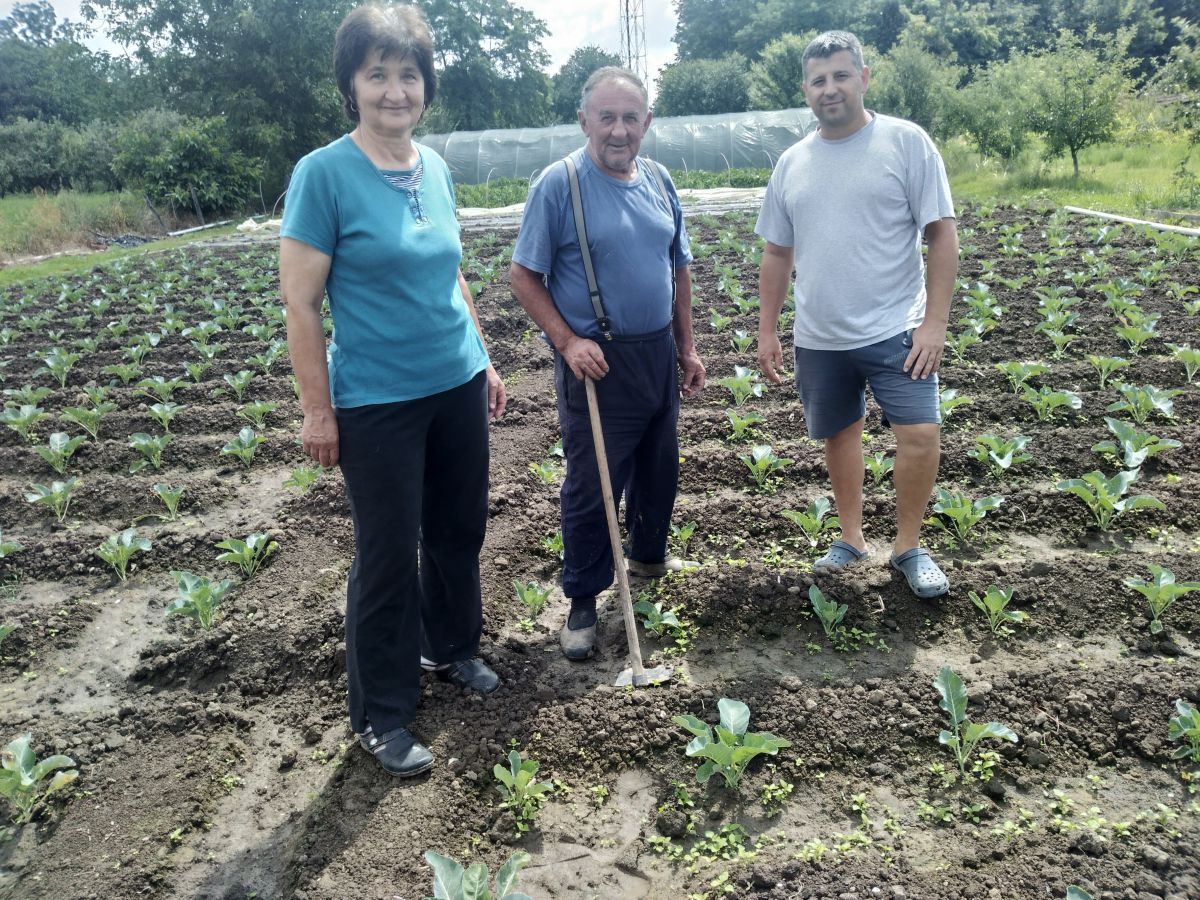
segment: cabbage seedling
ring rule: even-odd
[[[518,599],[528,612],[531,619],[535,619],[540,613],[548,599],[551,592],[550,588],[544,588],[534,581],[523,583],[514,579],[512,583]]]
[[[682,525],[674,523],[670,523],[670,535],[679,547],[681,554],[686,554],[687,547],[697,528],[697,523],[694,521],[690,521]]]
[[[1175,702],[1176,716],[1170,718],[1168,736],[1171,741],[1180,741],[1181,745],[1172,754],[1172,759],[1187,759],[1200,764],[1200,714],[1195,707],[1180,697]]]
[[[152,376],[142,379],[138,384],[135,393],[160,402],[166,402],[170,400],[173,394],[182,384],[181,379],[167,379],[161,376]]]
[[[730,391],[735,407],[741,407],[748,398],[752,396],[759,398],[765,393],[766,388],[759,380],[759,373],[746,367],[735,366],[734,376],[714,380],[715,384],[725,388]]]
[[[977,745],[984,739],[1006,740],[1014,743],[1018,741],[1017,735],[1008,727],[998,722],[982,724],[971,722],[967,717],[968,694],[964,684],[959,676],[948,666],[943,666],[933,684],[941,696],[940,707],[948,714],[951,730],[941,730],[938,739],[940,743],[950,748],[960,769],[960,775],[966,778],[966,764]]]
[[[223,376],[224,380],[230,387],[233,391],[238,402],[240,403],[254,376],[253,370],[241,370],[235,374],[228,373]]]
[[[62,413],[63,417],[79,425],[94,439],[98,439],[98,435],[101,419],[107,414],[117,409],[117,405],[110,401],[102,401],[93,407],[65,407]]]
[[[40,407],[30,404],[22,404],[17,408],[7,408],[0,412],[0,420],[27,441],[31,442],[37,440],[33,429],[40,420],[46,417],[47,413]]]
[[[1124,513],[1146,508],[1165,510],[1163,503],[1151,495],[1140,495],[1126,496],[1131,486],[1139,476],[1139,470],[1124,470],[1108,478],[1101,471],[1096,470],[1077,478],[1058,481],[1056,489],[1074,494],[1081,499],[1092,513],[1099,528],[1103,531],[1109,530],[1115,518]]]
[[[1174,358],[1184,366],[1188,383],[1192,383],[1200,369],[1200,351],[1188,345],[1168,344]]]
[[[1032,459],[1031,455],[1023,452],[1030,439],[1028,436],[1019,435],[1006,439],[990,434],[984,434],[976,436],[976,447],[968,452],[968,456],[986,465],[991,473],[998,478],[1014,465]]]
[[[267,414],[274,412],[277,408],[277,404],[270,401],[258,401],[244,405],[238,409],[237,414],[241,417],[248,419],[256,428],[265,428],[265,418]]]
[[[873,484],[876,488],[881,485],[886,476],[894,470],[894,458],[887,457],[885,451],[878,451],[872,455],[864,454],[864,467],[872,474]]]
[[[808,594],[813,609],[822,625],[826,637],[832,642],[837,642],[837,630],[849,607],[845,604],[838,604],[835,599],[827,599],[815,584],[810,586]]]
[[[1057,390],[1044,385],[1036,391],[1027,385],[1024,389],[1021,397],[1034,408],[1037,418],[1041,421],[1049,421],[1056,411],[1065,407],[1072,410],[1079,410],[1082,406],[1082,400],[1076,393],[1066,390]]]
[[[185,487],[174,488],[165,483],[155,483],[153,487],[153,491],[163,504],[168,514],[163,518],[167,521],[174,521],[178,516],[178,507],[182,496],[185,491]]]
[[[0,530],[0,560],[8,556],[24,550],[24,546],[18,542],[14,541],[8,541],[4,540],[2,530]]]
[[[522,851],[515,853],[498,871],[495,878],[495,893],[489,889],[489,873],[485,863],[478,862],[465,869],[455,859],[431,851],[425,851],[424,858],[433,870],[433,900],[509,900],[532,900],[527,894],[515,890],[518,872],[530,862],[530,855]]]
[[[25,405],[36,406],[53,394],[53,390],[46,387],[26,384],[19,388],[13,388],[5,389],[3,394],[19,405]]]
[[[292,469],[288,478],[283,483],[284,487],[307,492],[318,479],[321,473],[321,468],[317,466],[309,466],[305,465]]]
[[[1028,615],[1022,611],[1006,609],[1012,598],[1013,592],[1012,588],[1000,588],[993,585],[982,596],[971,590],[968,595],[974,605],[986,614],[992,634],[997,637],[1006,637],[1012,634],[1012,630],[1008,625],[1022,623],[1028,619]]]
[[[1133,577],[1125,579],[1124,585],[1142,594],[1148,602],[1152,615],[1150,630],[1153,635],[1163,632],[1162,616],[1180,597],[1200,589],[1200,582],[1188,582],[1176,583],[1174,574],[1171,570],[1149,563],[1151,581]]]
[[[671,721],[694,735],[685,751],[688,757],[699,757],[706,760],[695,773],[697,782],[704,785],[715,773],[723,776],[727,787],[737,789],[748,764],[759,755],[776,755],[780,749],[791,746],[791,742],[766,732],[748,733],[749,707],[737,700],[723,698],[718,701],[720,724],[714,728],[691,715],[678,715]]]
[[[127,385],[142,375],[141,367],[135,363],[122,363],[105,366],[101,370],[102,374],[111,375],[119,379],[123,385]]]
[[[1156,412],[1167,419],[1174,419],[1173,397],[1181,393],[1179,389],[1160,389],[1150,385],[1140,386],[1123,384],[1118,387],[1123,399],[1109,405],[1105,411],[1128,412],[1138,425],[1144,425],[1152,414]]]
[[[528,470],[543,484],[549,486],[556,484],[559,474],[559,467],[551,460],[547,459],[536,463],[532,462],[528,464]]]
[[[732,317],[722,315],[718,310],[713,309],[710,314],[710,324],[715,332],[720,333],[732,323]]]
[[[1129,361],[1120,357],[1104,357],[1090,353],[1086,358],[1096,371],[1099,377],[1099,386],[1102,390],[1106,387],[1108,379],[1117,371],[1130,365]]]
[[[147,539],[138,535],[135,529],[131,527],[120,532],[109,535],[101,545],[96,548],[95,554],[112,566],[120,581],[126,581],[128,564],[135,553],[140,551],[145,552],[151,549],[151,542]]]
[[[148,408],[151,415],[160,425],[163,429],[164,433],[170,434],[170,425],[177,413],[185,407],[173,402],[161,402],[153,404]]]
[[[987,514],[1000,506],[1004,501],[1002,497],[993,495],[972,501],[968,496],[958,491],[949,492],[939,487],[936,491],[938,498],[930,509],[943,519],[930,518],[925,522],[948,532],[952,532],[961,543],[966,544],[970,532]]]
[[[232,538],[217,543],[214,548],[225,551],[217,556],[217,561],[235,564],[240,568],[246,578],[252,577],[267,558],[279,549],[279,543],[270,539],[267,533],[250,533],[244,540]]]
[[[31,492],[26,493],[25,498],[27,502],[43,504],[51,508],[54,512],[59,522],[63,522],[68,512],[73,492],[81,483],[78,478],[71,478],[64,481],[54,481],[48,486],[36,483],[31,485]]]
[[[958,407],[969,404],[973,402],[971,398],[964,396],[959,398],[957,390],[953,389],[943,389],[939,395],[939,410],[941,419],[943,422],[947,421]]]
[[[44,368],[38,370],[35,374],[47,373],[57,380],[60,387],[64,387],[69,373],[73,366],[81,358],[79,354],[64,350],[62,347],[55,347],[53,350],[39,357],[44,364]]]
[[[191,378],[194,383],[199,383],[202,379],[205,373],[211,366],[211,362],[205,361],[193,361],[185,364],[185,372]]]
[[[156,471],[161,468],[163,452],[172,439],[172,435],[168,434],[154,436],[141,432],[129,435],[129,445],[142,454],[144,458],[133,463],[130,467],[130,474],[135,473],[149,465]]]
[[[31,747],[32,734],[25,734],[16,738],[0,751],[0,793],[12,807],[11,821],[15,824],[24,824],[29,822],[37,808],[53,794],[71,784],[78,776],[73,759],[64,755],[53,755],[38,761]],[[55,773],[47,784],[46,778]]]
[[[522,760],[516,749],[509,751],[507,769],[499,763],[494,766],[493,773],[497,783],[496,788],[503,798],[502,805],[511,811],[515,819],[518,833],[527,832],[545,800],[545,795],[554,788],[550,781],[533,782],[540,765],[535,759]]]
[[[219,452],[224,455],[233,455],[241,460],[246,469],[249,469],[259,446],[266,440],[262,437],[256,434],[251,426],[243,427],[237,437],[229,442]]]
[[[1109,429],[1117,441],[1107,440],[1096,443],[1091,449],[1095,452],[1108,455],[1121,462],[1126,469],[1138,469],[1147,458],[1167,450],[1183,446],[1178,440],[1165,439],[1140,431],[1135,427],[1121,420],[1104,417]]]
[[[1015,394],[1021,394],[1028,380],[1032,377],[1043,375],[1050,372],[1050,368],[1042,363],[1014,361],[1007,361],[995,364],[996,369],[1007,377]]]
[[[68,462],[74,454],[87,440],[84,436],[69,437],[65,432],[55,432],[49,436],[48,447],[36,447],[35,451],[60,475],[64,473]]]
[[[745,416],[741,416],[733,409],[727,409],[726,414],[730,429],[730,441],[737,441],[749,439],[754,431],[752,427],[765,421],[762,415],[753,411],[747,412]]]
[[[647,631],[658,637],[668,633],[675,635],[684,627],[677,616],[677,608],[663,610],[661,603],[651,601],[645,598],[641,598],[633,605],[634,612],[644,617],[642,623]]]
[[[835,516],[826,518],[833,507],[827,497],[821,496],[810,503],[804,511],[784,510],[779,514],[801,529],[811,548],[816,547],[822,534],[829,531],[837,530],[840,526],[839,519]]]
[[[772,474],[793,463],[793,460],[779,457],[774,454],[770,445],[754,445],[749,454],[739,454],[738,458],[749,468],[757,486],[761,490],[766,489],[768,479]]]
[[[201,628],[210,629],[213,625],[217,609],[232,584],[228,578],[216,583],[190,572],[173,570],[171,574],[176,580],[179,593],[177,597],[168,604],[165,610],[165,615],[185,615],[195,620]]]
[[[745,353],[754,341],[755,336],[742,329],[735,329],[733,335],[730,339],[731,345],[736,352],[741,353]]]

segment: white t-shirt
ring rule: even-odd
[[[955,215],[944,164],[931,138],[918,126],[902,119],[876,114],[866,126],[842,140],[826,140],[815,131],[783,153],[770,179],[755,231],[769,243],[794,247],[796,313],[793,343],[805,349],[844,350],[867,346],[919,325],[924,319],[926,300],[921,240],[926,224]]]

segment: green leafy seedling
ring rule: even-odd
[[[940,391],[939,396],[939,410],[942,422],[947,421],[959,407],[969,404],[973,402],[972,398],[965,396],[959,396],[956,389],[947,388]]]
[[[29,822],[37,810],[50,796],[71,784],[79,776],[73,759],[64,755],[53,755],[38,761],[31,747],[32,734],[24,734],[11,741],[0,752],[0,793],[11,806],[11,821],[15,824],[24,824]]]
[[[835,599],[826,598],[815,584],[810,586],[808,593],[811,604],[823,628],[826,637],[831,641],[837,641],[837,630],[849,607],[845,604],[838,604]]]
[[[540,764],[534,759],[522,760],[517,750],[513,749],[508,754],[508,769],[499,763],[494,766],[493,773],[497,783],[496,788],[503,798],[502,803],[513,814],[519,833],[527,832],[545,800],[546,796],[554,787],[550,781],[534,782]]]
[[[321,467],[317,466],[304,465],[291,470],[288,478],[283,483],[283,487],[298,490],[306,493],[319,478],[322,471]]]
[[[720,333],[733,322],[732,317],[722,315],[718,310],[713,309],[710,314],[710,324],[715,332]]]
[[[740,353],[744,353],[748,350],[755,340],[755,336],[742,329],[735,329],[730,340],[731,345],[735,352]]]
[[[176,580],[179,594],[166,606],[165,615],[183,615],[193,619],[200,627],[206,630],[212,628],[219,605],[232,585],[232,581],[225,579],[215,583],[206,578],[187,571],[172,570],[171,574]]]
[[[165,433],[170,434],[170,424],[176,416],[184,407],[179,404],[168,401],[152,404],[149,408],[150,415],[159,423]]]
[[[170,401],[174,393],[183,383],[181,379],[168,379],[161,376],[153,376],[142,379],[137,386],[136,393],[161,403]]]
[[[999,478],[1013,466],[1030,460],[1032,456],[1024,451],[1031,438],[1019,434],[1010,438],[1002,438],[992,434],[981,434],[976,437],[976,446],[968,452],[968,456],[984,464],[995,477]]]
[[[242,402],[245,393],[254,377],[255,373],[251,370],[241,370],[235,374],[225,374],[223,378],[233,391],[238,402]]]
[[[185,490],[184,485],[176,488],[164,483],[154,483],[153,491],[163,504],[168,514],[163,518],[167,521],[175,521],[178,516],[178,509],[181,498]]]
[[[841,525],[837,516],[828,516],[832,508],[832,504],[827,497],[820,496],[810,503],[804,511],[797,511],[788,509],[781,511],[781,515],[800,529],[812,548],[816,547],[823,533],[839,529]]]
[[[1131,486],[1138,478],[1140,471],[1127,469],[1108,477],[1097,469],[1078,478],[1061,480],[1056,485],[1056,489],[1074,494],[1086,504],[1100,530],[1108,532],[1116,518],[1124,513],[1149,508],[1165,510],[1164,504],[1152,495],[1127,495]]]
[[[433,871],[433,897],[426,900],[531,900],[529,895],[515,890],[519,871],[529,863],[530,855],[522,851],[516,853],[497,871],[494,894],[489,886],[489,873],[486,865],[481,862],[472,865],[466,869],[454,859],[431,851],[425,851],[424,858]]]
[[[674,634],[684,627],[677,616],[677,608],[663,610],[661,602],[655,602],[643,597],[636,602],[633,608],[635,613],[643,617],[642,623],[645,629],[656,636],[661,637],[665,634]]]
[[[1181,597],[1194,591],[1200,590],[1200,582],[1176,582],[1174,573],[1170,570],[1154,564],[1149,564],[1151,579],[1148,581],[1142,578],[1132,577],[1125,579],[1124,585],[1138,592],[1146,598],[1152,614],[1150,628],[1151,634],[1160,634],[1164,627],[1161,620],[1166,611]]]
[[[754,432],[753,426],[760,424],[765,421],[764,416],[751,410],[744,415],[740,415],[733,409],[727,409],[726,414],[730,429],[729,440],[734,441],[748,440]]]
[[[532,462],[528,464],[528,470],[543,484],[549,486],[556,485],[560,474],[560,467],[553,460],[547,459],[539,462]]]
[[[722,775],[727,786],[736,790],[748,764],[759,755],[776,755],[780,749],[791,746],[791,742],[766,732],[751,733],[747,731],[750,715],[749,708],[739,700],[723,698],[718,701],[720,723],[715,728],[691,715],[680,715],[672,718],[672,722],[694,735],[685,751],[687,756],[706,760],[696,771],[697,783],[704,784],[715,774]]]
[[[1160,389],[1150,385],[1136,386],[1127,384],[1117,386],[1123,398],[1111,404],[1105,410],[1111,412],[1127,412],[1138,425],[1144,425],[1152,414],[1156,413],[1165,418],[1174,419],[1173,398],[1182,392],[1177,389]]]
[[[688,546],[697,529],[697,523],[694,521],[689,521],[682,525],[675,523],[670,523],[670,534],[671,538],[679,548],[680,554],[686,554]]]
[[[142,432],[129,435],[129,445],[142,454],[143,459],[134,462],[130,467],[130,474],[138,472],[148,465],[157,471],[161,468],[163,451],[173,438],[171,434],[153,435]]]
[[[65,388],[67,377],[74,365],[81,358],[80,354],[70,352],[60,347],[55,347],[52,351],[39,357],[45,366],[34,374],[48,373],[56,380],[61,388]]]
[[[225,444],[220,453],[224,455],[232,455],[240,459],[245,468],[249,469],[259,446],[265,442],[264,438],[256,434],[251,426],[243,427],[237,437]]]
[[[37,440],[34,429],[38,422],[47,416],[45,410],[38,406],[31,404],[23,404],[14,408],[6,408],[0,412],[0,420],[27,441],[32,442]]]
[[[1089,353],[1086,358],[1099,375],[1099,389],[1105,389],[1109,378],[1117,371],[1130,365],[1129,361],[1120,357],[1105,357]]]
[[[60,475],[65,473],[67,464],[76,451],[86,442],[86,437],[82,436],[71,437],[63,432],[56,432],[50,435],[47,447],[36,447],[35,451]]]
[[[523,583],[514,579],[512,583],[517,596],[522,605],[528,612],[530,618],[535,619],[541,612],[551,593],[551,589],[543,587],[534,581]]]
[[[1184,699],[1180,698],[1175,701],[1176,716],[1169,719],[1168,737],[1173,742],[1179,741],[1181,745],[1172,754],[1172,759],[1189,759],[1193,762],[1200,763],[1200,712]]]
[[[937,499],[931,508],[934,513],[942,518],[929,518],[927,523],[954,534],[959,541],[965,544],[971,531],[990,512],[998,508],[1004,501],[1002,497],[993,495],[972,501],[970,497],[958,491],[948,491],[939,487],[936,491]]]
[[[996,369],[1007,377],[1014,393],[1020,395],[1029,379],[1033,377],[1050,373],[1050,368],[1044,364],[1035,362],[1006,361],[995,364]]]
[[[1181,442],[1173,439],[1163,439],[1139,430],[1134,426],[1121,420],[1105,417],[1105,422],[1116,440],[1107,440],[1099,442],[1092,446],[1091,451],[1111,456],[1127,469],[1138,469],[1146,459],[1164,451],[1181,447]]]
[[[771,445],[754,445],[749,454],[739,454],[737,458],[748,467],[755,481],[757,487],[761,490],[765,489],[771,475],[785,467],[793,464],[794,460],[778,457],[773,451]]]
[[[95,549],[95,554],[112,566],[120,581],[125,582],[128,576],[128,565],[133,555],[138,552],[149,552],[152,546],[150,540],[138,535],[135,529],[131,527],[110,535]]]
[[[68,512],[73,492],[82,482],[76,478],[70,478],[63,481],[53,481],[49,486],[35,483],[30,486],[31,490],[24,495],[27,502],[45,505],[52,509],[60,523],[64,522]]]
[[[245,578],[250,578],[257,572],[267,558],[280,549],[278,542],[270,539],[267,533],[250,533],[244,540],[234,538],[223,540],[215,545],[216,549],[225,551],[217,556],[217,561],[237,565],[242,571]]]
[[[1184,366],[1187,382],[1192,383],[1200,369],[1200,350],[1187,345],[1168,344],[1174,358]]]
[[[989,587],[982,596],[971,590],[968,595],[973,604],[986,615],[993,635],[997,637],[1006,637],[1012,634],[1011,625],[1025,622],[1028,618],[1027,614],[1018,610],[1011,610],[1007,608],[1013,596],[1013,590],[1009,588],[1000,588],[994,585]]]
[[[4,539],[2,530],[0,530],[0,559],[2,559],[22,551],[26,548],[18,542]]]
[[[895,459],[887,456],[885,451],[878,451],[871,455],[864,454],[864,466],[870,473],[875,487],[880,486],[885,478],[893,471]]]
[[[237,410],[238,415],[248,420],[257,428],[265,428],[265,417],[277,409],[277,403],[269,401],[257,401],[242,406]]]
[[[109,401],[103,401],[91,407],[65,407],[62,413],[63,417],[79,425],[94,439],[98,439],[101,420],[104,416],[118,408],[116,403]]]
[[[940,743],[950,748],[960,769],[960,775],[965,778],[967,762],[978,744],[985,739],[1003,740],[1015,743],[1019,738],[1009,727],[997,722],[990,722],[985,724],[973,723],[967,717],[968,693],[960,677],[948,666],[943,666],[933,684],[941,696],[940,706],[948,715],[951,730],[941,730],[938,739]]]
[[[714,380],[714,384],[727,389],[732,396],[733,402],[736,407],[742,406],[751,396],[759,398],[764,394],[766,388],[759,380],[759,373],[747,367],[735,366],[734,375],[729,377]]]
[[[1082,400],[1076,393],[1066,390],[1056,390],[1048,386],[1044,385],[1036,391],[1027,385],[1022,392],[1022,399],[1032,405],[1039,421],[1049,421],[1058,411],[1063,409],[1078,410],[1082,408]]]

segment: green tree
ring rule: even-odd
[[[1071,156],[1075,177],[1079,176],[1078,153],[1085,148],[1109,139],[1116,128],[1120,103],[1128,95],[1130,87],[1126,72],[1129,63],[1122,40],[1110,39],[1100,51],[1088,49],[1077,36],[1065,31],[1060,33],[1057,47],[1038,56],[1033,70],[1030,116],[1031,129],[1044,137],[1049,155],[1053,157],[1068,152]]]
[[[771,110],[795,108],[806,104],[803,88],[803,72],[802,57],[807,46],[816,35],[814,31],[802,35],[786,34],[766,45],[760,58],[751,65],[749,75],[749,94],[750,106],[755,109]]]
[[[870,105],[880,112],[904,118],[919,124],[930,134],[940,137],[949,137],[954,127],[953,105],[962,70],[944,57],[935,56],[906,34],[888,54],[881,56],[871,68]]]
[[[605,51],[594,45],[587,45],[576,49],[552,79],[552,109],[556,121],[566,123],[575,122],[583,85],[592,72],[604,66],[618,66],[622,64],[621,58],[616,54]]]
[[[1031,127],[1030,114],[1034,100],[1030,95],[1037,61],[1023,54],[1013,54],[1007,61],[997,62],[976,73],[975,78],[958,92],[953,109],[954,119],[962,133],[966,134],[982,155],[1007,160],[1015,159],[1028,144]]]
[[[1172,108],[1177,125],[1188,133],[1192,144],[1200,143],[1200,27],[1194,22],[1177,18],[1173,23],[1179,35],[1179,39],[1153,81],[1154,89],[1172,98]]]
[[[720,60],[695,59],[676,62],[664,68],[658,77],[655,114],[667,116],[710,114],[745,111],[749,106],[748,79],[745,59],[739,54],[732,54]]]
[[[718,59],[735,51],[735,35],[738,27],[764,5],[765,0],[675,0],[676,24],[674,39],[678,49],[679,60],[704,59]]]

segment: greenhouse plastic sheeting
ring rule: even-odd
[[[775,111],[763,111],[703,116],[655,118],[642,144],[641,153],[675,170],[723,171],[729,168],[772,168],[782,152],[816,127],[816,119],[808,108]],[[550,164],[583,145],[587,140],[577,123],[534,129],[494,130],[423,136],[417,139],[443,156],[456,183],[481,184],[491,178],[510,177],[532,178]]]

